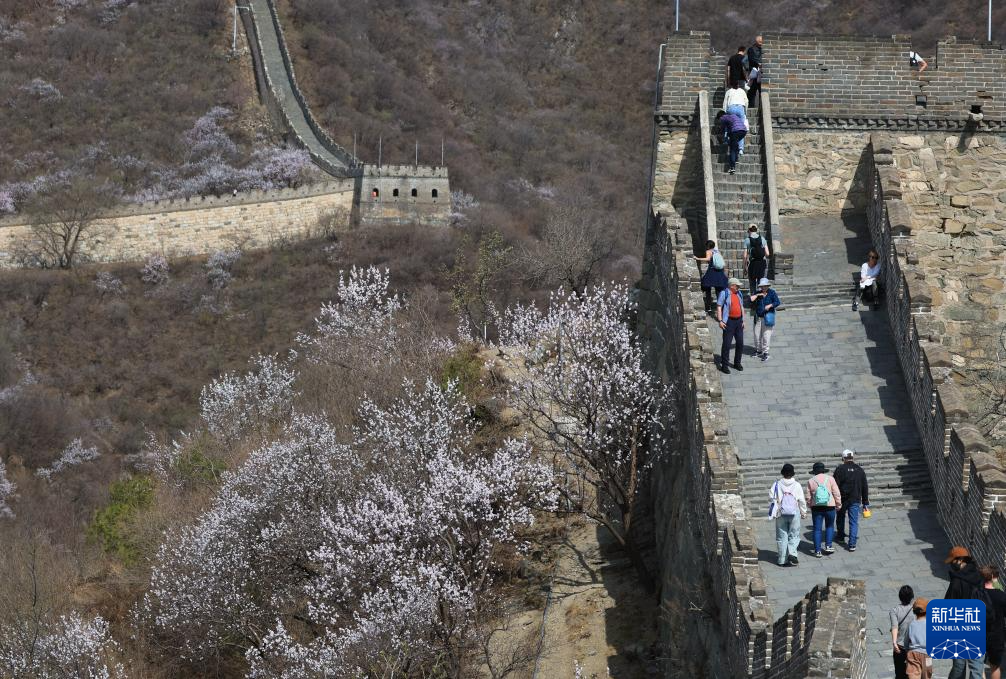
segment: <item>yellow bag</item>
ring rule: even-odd
[[[863,518],[870,518],[872,515],[872,510],[868,507],[863,510]]]

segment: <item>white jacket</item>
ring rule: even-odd
[[[738,105],[743,106],[746,111],[748,104],[748,97],[746,91],[742,88],[728,88],[725,93],[723,105],[724,111],[733,105]]]
[[[785,491],[793,494],[798,504],[800,515],[804,517],[807,515],[808,509],[801,484],[793,478],[789,479],[783,478],[779,478],[772,486],[769,491],[770,505],[770,513],[769,518],[776,518],[781,515],[781,508],[782,498]]]

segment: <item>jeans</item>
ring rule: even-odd
[[[746,121],[747,117],[746,107],[735,104],[726,109],[726,113],[734,114]],[[745,139],[741,138],[738,145],[740,153],[743,153],[744,149]]]
[[[740,144],[746,135],[746,131],[743,130],[729,132],[729,153],[728,151],[729,169],[735,169],[739,154]]]
[[[824,528],[825,535],[824,546],[831,548],[833,540],[836,514],[836,508],[831,508],[827,510],[812,510],[814,531],[813,529],[815,552],[817,553],[822,551],[822,528]]]
[[[777,563],[780,565],[785,565],[788,557],[797,557],[800,538],[801,518],[798,514],[789,516],[781,515],[776,518],[776,534],[778,549],[778,558]]]
[[[766,325],[763,318],[758,318],[754,329],[756,353],[769,353],[770,342],[774,328]]]
[[[732,339],[735,345],[734,358],[734,366],[741,365],[741,360],[743,348],[743,328],[744,320],[742,316],[741,318],[728,318],[726,322],[726,326],[723,330],[723,335],[721,349],[721,367],[726,367],[728,364],[729,352]],[[725,307],[724,309],[724,316],[727,312]]]
[[[852,502],[847,505],[843,504],[842,508],[838,510],[836,519],[837,527],[837,533],[839,539],[846,538],[845,524],[846,514],[848,514],[849,522],[848,544],[850,547],[856,546],[858,539],[859,520],[862,512],[862,504],[859,502]]]
[[[967,659],[957,658],[952,661],[952,667],[948,675],[948,679],[964,679],[967,675],[971,679],[984,679],[984,662],[982,658],[976,659]],[[966,669],[970,669],[970,674],[966,675]]]

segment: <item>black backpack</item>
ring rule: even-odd
[[[750,254],[752,260],[765,260],[765,252],[764,243],[762,237],[758,236],[757,238],[750,238],[750,245],[751,250]]]
[[[972,594],[972,598],[982,601],[985,605],[986,611],[986,634],[989,635],[994,630],[1002,630],[1006,629],[1006,622],[1002,615],[1003,611],[992,600],[988,593],[989,591],[983,585],[975,588]]]

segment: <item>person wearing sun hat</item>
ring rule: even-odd
[[[908,627],[908,656],[906,662],[906,674],[911,679],[930,679],[932,675],[932,666],[931,661],[927,654],[926,636],[927,628],[926,616],[928,604],[928,599],[920,597],[913,602],[913,611],[915,618]],[[974,675],[976,679],[981,675]]]
[[[717,319],[723,332],[721,351],[720,371],[729,375],[728,361],[731,342],[735,344],[733,367],[739,371],[743,370],[741,363],[741,359],[743,351],[743,332],[745,325],[743,297],[739,291],[741,283],[738,278],[729,278],[728,283],[728,289],[720,293],[717,302]]]
[[[815,462],[810,472],[812,476],[807,485],[806,500],[811,509],[813,521],[813,528],[815,552],[813,556],[820,558],[825,554],[834,554],[833,541],[836,512],[842,505],[842,496],[834,478],[828,474],[826,466],[821,462]],[[822,542],[822,531],[825,535]]]
[[[778,294],[771,287],[770,281],[766,278],[761,278],[758,282],[759,291],[751,295],[750,300],[754,306],[755,314],[755,326],[754,331],[756,356],[760,357],[763,362],[769,360],[769,345],[776,322],[776,312],[781,303]]]

